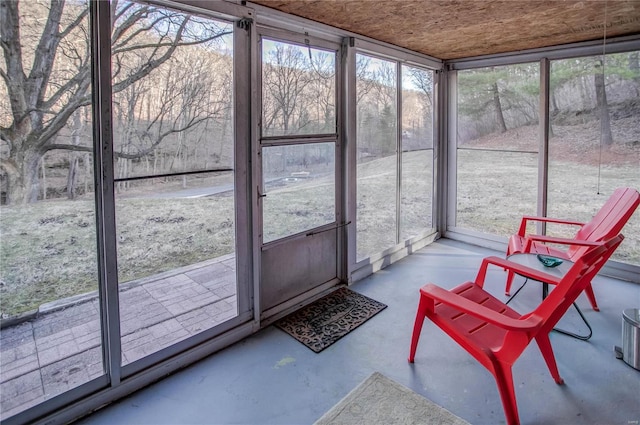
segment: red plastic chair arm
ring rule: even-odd
[[[552,223],[562,224],[569,225],[584,226],[586,223],[571,220],[551,218],[549,217],[525,216],[523,216],[521,222],[520,229],[519,227],[518,235],[524,237],[526,233],[526,226],[528,221],[534,221]]]
[[[481,319],[496,326],[509,330],[526,331],[533,331],[540,327],[541,323],[540,319],[533,316],[523,319],[514,319],[503,315],[499,313],[442,288],[434,284],[430,283],[422,287],[420,291],[422,295],[452,307],[460,311]]]
[[[512,271],[520,275],[525,276],[534,280],[545,282],[556,285],[560,282],[561,278],[545,273],[542,271],[532,268],[495,256],[494,256],[484,258],[475,281],[478,286],[483,287],[485,282],[486,274],[489,265],[494,265],[508,271]]]
[[[597,246],[602,244],[602,242],[596,241],[590,241],[574,239],[549,236],[537,235],[528,235],[525,239],[524,252],[530,252],[532,242],[536,242],[551,243],[567,245],[584,246]]]

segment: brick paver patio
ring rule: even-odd
[[[39,315],[35,318],[1,330],[0,335],[0,418],[4,419],[97,377],[103,374],[99,306],[97,296],[90,296],[79,303],[65,305],[63,301],[51,312]],[[127,364],[223,322],[237,315],[235,267],[235,257],[230,255],[124,284],[120,290],[120,315],[122,342],[122,363]]]

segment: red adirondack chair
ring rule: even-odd
[[[413,363],[425,316],[430,319],[493,374],[497,384],[508,424],[519,424],[519,419],[511,367],[534,338],[556,383],[564,384],[558,371],[548,334],[573,302],[597,273],[624,238],[618,235],[587,250],[561,279],[540,272],[497,257],[489,257],[484,259],[474,282],[466,282],[448,291],[433,284],[427,284],[420,289],[420,299],[411,341],[409,361]],[[521,315],[483,289],[489,264],[537,279],[551,282],[556,285],[549,295],[532,312]]]
[[[579,242],[596,242],[606,240],[620,233],[640,203],[640,194],[635,188],[617,188],[595,216],[588,223],[544,217],[523,216],[518,233],[510,237],[507,250],[507,256],[517,253],[530,253],[546,255],[574,262],[582,256],[590,247],[582,245]],[[525,234],[528,221],[535,221],[568,225],[581,226],[573,238],[563,238],[539,235]],[[599,311],[591,283],[584,290],[594,310]],[[514,276],[514,272],[508,272],[505,290],[506,295],[510,295],[511,286]],[[566,251],[546,244],[559,244],[568,246]]]

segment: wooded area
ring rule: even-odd
[[[112,53],[115,177],[121,180],[115,188],[122,192],[135,185],[126,178],[233,167],[231,25],[145,5],[116,1],[113,5]],[[4,65],[0,101],[4,108],[0,117],[1,157],[0,186],[3,204],[29,203],[40,199],[63,198],[73,199],[93,192],[89,24],[87,3],[56,1],[51,3],[15,1],[2,6],[2,19],[10,24],[2,28]],[[336,53],[328,51],[265,39],[262,53],[263,97],[262,132],[264,136],[300,134],[331,134],[336,132]],[[358,55],[359,128],[368,133],[361,143],[373,154],[396,149],[388,144],[396,132],[395,101],[396,72],[383,61],[380,67],[367,67],[372,58]],[[408,70],[406,96],[415,98],[404,106],[404,116],[411,120],[407,136],[431,139],[430,107],[431,103],[430,72]],[[320,154],[308,161],[306,152],[291,150],[279,166],[284,173],[332,162]]]
[[[550,94],[551,136],[555,125],[572,125],[597,120],[601,125],[603,146],[611,146],[615,141],[611,131],[611,121],[640,113],[640,76],[639,55],[638,51],[626,53],[552,61]],[[539,63],[530,63],[465,71],[459,72],[458,97],[458,145],[472,146],[474,140],[491,133],[501,134],[510,129],[537,124],[539,119]]]
[[[80,192],[92,191],[91,153],[93,149],[90,112],[91,90],[91,59],[87,2],[70,2],[55,0],[49,2],[3,1],[0,11],[4,66],[0,73],[4,83],[0,89],[1,114],[0,118],[2,203],[24,203],[64,195],[72,199]],[[142,170],[173,170],[196,158],[206,158],[195,166],[208,166],[212,162],[219,162],[227,152],[216,151],[210,145],[205,155],[184,149],[186,133],[192,133],[191,138],[210,138],[213,130],[217,137],[230,139],[229,121],[231,95],[231,53],[227,47],[232,31],[230,25],[164,9],[121,1],[113,1],[112,60],[114,120],[114,143],[119,177],[140,173],[132,164],[142,164]],[[61,172],[67,173],[64,182],[60,183]],[[223,71],[209,72],[219,67]]]

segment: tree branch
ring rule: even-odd
[[[5,69],[0,68],[0,77],[4,80],[6,85],[8,86],[9,82],[9,80],[8,76],[4,70]]]
[[[44,152],[55,150],[77,151],[82,152],[93,152],[93,146],[87,146],[67,144],[50,144],[45,147]]]
[[[64,84],[57,89],[47,100],[42,102],[41,108],[47,110],[53,107],[58,101],[63,96],[67,93],[71,92],[73,87],[79,87],[90,78],[90,71],[88,66],[82,66],[74,76]],[[84,96],[87,102],[90,100],[90,93],[85,92]],[[69,108],[65,103],[64,109]],[[77,89],[75,95],[79,94]],[[88,91],[88,85],[86,85],[87,89]]]
[[[232,33],[232,31],[226,31],[204,39],[200,39],[190,42],[183,42],[177,43],[173,42],[161,43],[152,43],[136,45],[125,48],[118,49],[113,51],[113,54],[118,54],[127,52],[134,51],[146,48],[159,48],[173,46],[179,47],[186,46],[199,45]]]
[[[90,95],[82,95],[82,93],[88,93],[88,90],[91,83],[90,78],[83,81],[74,95],[68,102],[62,110],[57,113],[53,120],[46,125],[38,139],[38,146],[41,149],[64,127],[75,110],[82,106],[88,105],[90,101]]]
[[[14,161],[10,159],[0,158],[0,168],[4,169],[12,174],[15,174],[19,172],[18,168],[16,165],[15,161]]]
[[[28,106],[24,90],[26,77],[22,63],[22,49],[20,39],[20,24],[19,17],[18,2],[8,1],[2,1],[0,4],[0,38],[6,66],[6,76],[3,77],[7,84],[7,88],[14,124],[20,123]]]
[[[46,92],[46,88],[50,78],[54,63],[55,54],[60,41],[59,27],[64,6],[64,0],[51,0],[49,12],[43,32],[37,47],[36,47],[32,66],[25,89],[27,101],[30,107],[36,107],[43,99]]]
[[[127,77],[126,79],[113,85],[112,89],[114,93],[118,92],[148,75],[152,71],[168,60],[171,57],[178,46],[174,44],[160,57],[158,59],[152,60],[151,59],[136,72]],[[182,37],[182,35],[186,26],[189,21],[189,16],[182,23],[175,37],[175,43],[179,43]]]
[[[145,6],[135,11],[129,16],[125,19],[117,26],[113,29],[112,34],[112,45],[115,46],[120,37],[124,34],[138,22],[148,16],[150,10],[148,6]],[[120,11],[114,18],[114,23],[118,22],[121,16],[124,16],[125,12],[131,8],[136,4],[134,3],[130,3]]]
[[[69,33],[79,26],[86,16],[88,16],[89,9],[88,8],[84,8],[78,17],[72,22],[63,30],[58,34],[61,39],[66,37]]]
[[[146,17],[149,13],[148,12],[143,15],[137,13],[131,16],[125,21],[124,28],[119,27],[113,30],[118,32],[112,36],[112,51],[117,51],[120,46],[126,45],[141,34],[145,34],[155,27],[156,24],[165,20],[165,17],[161,16],[145,25],[141,25],[129,35],[121,40],[120,39],[131,27]],[[131,22],[131,17],[137,18]],[[143,16],[135,16],[137,15],[141,15]]]

